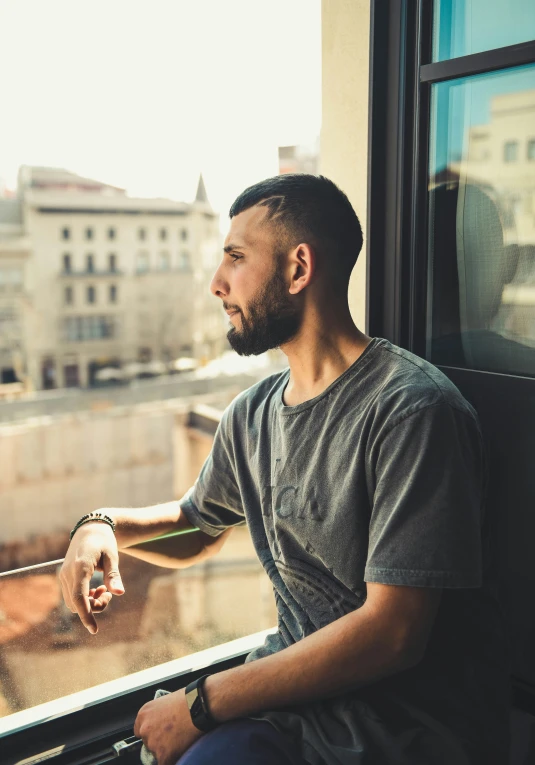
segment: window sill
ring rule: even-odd
[[[27,729],[99,704],[154,685],[165,683],[171,679],[207,668],[248,653],[263,643],[267,635],[276,631],[276,627],[256,633],[128,675],[58,699],[0,718],[0,738],[21,732]]]

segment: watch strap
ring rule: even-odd
[[[213,718],[208,707],[206,696],[204,690],[204,684],[209,675],[204,675],[189,684],[185,689],[185,694],[192,722],[198,729],[205,733],[209,732],[217,727],[218,723]]]

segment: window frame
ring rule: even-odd
[[[438,62],[432,63],[432,2],[400,3],[395,0],[372,0],[370,36],[370,80],[368,168],[367,267],[367,303],[366,324],[369,334],[383,336],[421,356],[426,356],[425,320],[427,315],[428,274],[427,181],[429,155],[431,85],[436,83],[535,63],[535,40]]]
[[[366,328],[369,335],[384,337],[422,357],[426,358],[426,324],[428,312],[428,182],[431,88],[436,83],[535,63],[535,41],[483,52],[431,64],[432,44],[432,3],[422,0],[415,3],[392,0],[371,0],[368,156],[367,274]],[[487,401],[504,401],[533,395],[535,379],[509,374],[439,366],[462,391],[484,389]],[[535,686],[512,674],[512,706],[535,716]],[[505,534],[504,521],[499,529]]]
[[[47,706],[50,711],[54,702],[46,703],[42,709],[28,710],[26,721],[11,730],[2,731],[0,725],[0,743],[3,765],[16,765],[21,762],[41,762],[43,757],[54,765],[64,765],[86,761],[103,763],[116,761],[111,747],[115,743],[133,735],[133,724],[141,706],[153,699],[157,689],[163,687],[170,691],[179,690],[207,672],[207,667],[212,674],[243,664],[248,654],[263,643],[267,630],[217,647],[222,655],[212,662],[206,661],[207,666],[199,666],[195,654],[174,661],[180,662],[191,658],[191,669],[170,673],[169,666],[172,662],[143,671],[142,678],[151,673],[151,681],[139,683],[135,672],[132,678],[132,688],[83,704],[73,702],[73,708],[60,714],[47,713]],[[31,735],[34,730],[39,735]]]

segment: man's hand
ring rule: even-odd
[[[118,563],[118,549],[114,533],[108,525],[100,522],[90,522],[80,527],[74,535],[66,555],[60,574],[63,597],[68,608],[74,613],[78,613],[82,622],[91,634],[96,634],[98,629],[94,613],[99,613],[107,607],[113,594],[120,595],[124,594],[124,588],[120,577]],[[89,584],[95,570],[103,571],[105,583],[97,588],[90,589]]]
[[[203,733],[193,725],[185,696],[185,690],[183,689],[148,702],[139,710],[134,727],[134,734],[143,740],[145,745],[155,756],[159,765],[174,765],[177,761]]]

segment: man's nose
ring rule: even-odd
[[[212,278],[210,285],[210,291],[214,296],[222,298],[228,294],[228,286],[225,281],[222,277],[220,268],[218,268]]]

